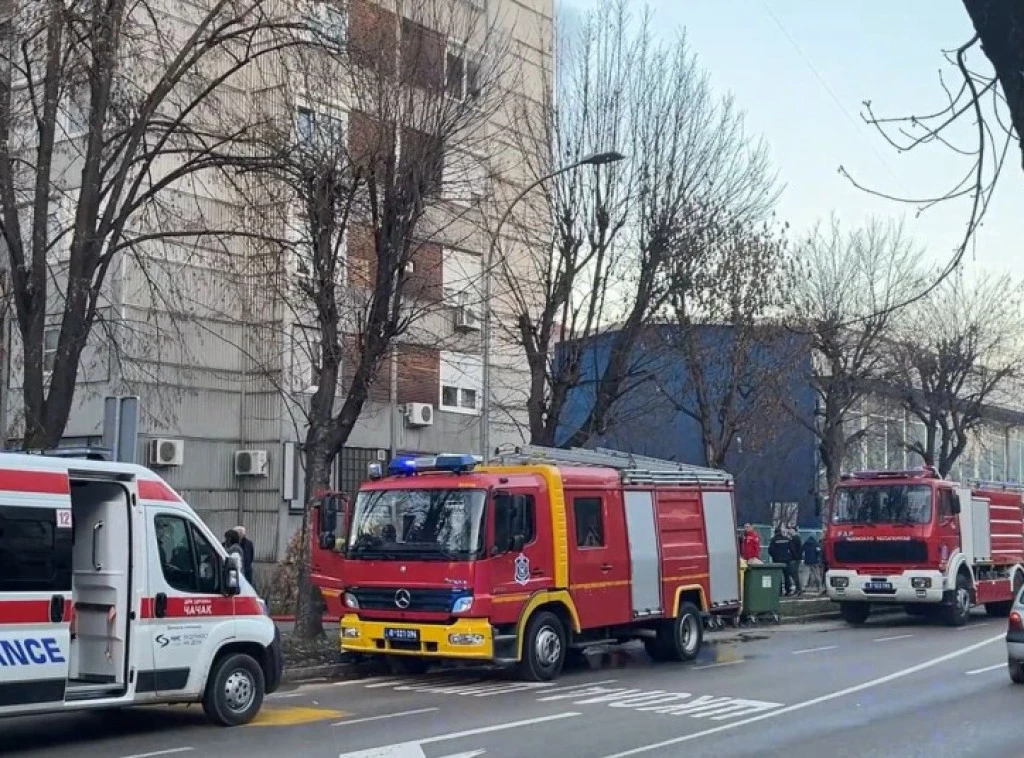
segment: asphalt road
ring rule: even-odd
[[[235,730],[207,726],[199,708],[148,708],[113,714],[88,714],[0,721],[0,753],[17,758],[149,758],[196,755],[315,758],[518,758],[529,756],[568,758],[624,758],[628,756],[784,756],[812,758],[1017,755],[1024,752],[1019,724],[1024,688],[1011,685],[1005,668],[1004,622],[979,616],[966,628],[950,629],[926,621],[899,616],[876,620],[859,629],[832,623],[749,631],[708,645],[700,660],[690,665],[652,664],[632,648],[594,657],[589,667],[574,668],[553,684],[535,685],[485,671],[439,672],[408,679],[382,677],[306,685],[271,696],[257,724]]]

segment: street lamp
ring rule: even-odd
[[[491,404],[491,320],[492,277],[491,269],[502,227],[518,203],[536,188],[553,178],[587,165],[600,166],[614,163],[624,160],[626,156],[613,150],[588,155],[574,162],[561,167],[537,179],[516,195],[504,212],[494,230],[485,257],[483,271],[484,278],[483,317],[483,382],[481,424],[480,434],[481,442],[481,453],[485,463],[489,460]]]

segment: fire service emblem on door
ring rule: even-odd
[[[520,554],[515,560],[515,580],[519,585],[525,585],[529,582],[530,572],[530,565],[529,560],[524,554]]]

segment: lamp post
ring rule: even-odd
[[[490,459],[491,381],[491,329],[492,267],[502,227],[517,204],[536,188],[556,177],[584,166],[599,166],[618,162],[625,159],[624,155],[616,151],[608,151],[589,155],[577,161],[559,168],[537,179],[516,195],[500,218],[491,238],[485,257],[483,270],[484,282],[482,335],[483,339],[483,374],[482,409],[480,425],[481,454],[485,463]]]

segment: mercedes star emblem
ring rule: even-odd
[[[399,589],[395,595],[395,605],[400,609],[407,609],[411,603],[411,596],[408,590],[404,589]]]

